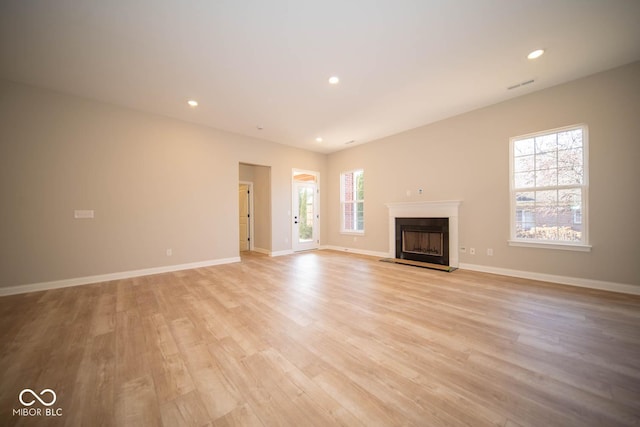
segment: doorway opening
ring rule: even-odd
[[[292,250],[297,251],[316,249],[319,247],[320,226],[319,179],[319,172],[293,169],[292,178],[292,221]]]
[[[239,204],[245,196],[240,194],[240,185],[245,184],[250,184],[248,202],[249,207],[248,212],[249,217],[248,243],[250,251],[261,253],[268,255],[272,254],[272,238],[271,234],[272,227],[271,204],[271,167],[267,166],[244,163],[239,163],[238,195]],[[242,235],[244,225],[240,221],[239,233],[241,241],[245,239]],[[239,242],[241,254],[246,254],[243,249],[247,243]],[[239,214],[238,221],[246,220],[243,214]],[[243,210],[239,205],[239,212]]]

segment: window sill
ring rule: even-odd
[[[345,235],[351,235],[360,236],[364,236],[364,231],[341,231],[340,234]]]
[[[508,242],[509,246],[526,247],[536,248],[543,249],[552,249],[572,251],[585,252],[590,252],[592,247],[591,245],[583,244],[558,243],[552,242],[528,241],[517,240],[509,240]]]

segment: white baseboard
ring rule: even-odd
[[[640,295],[640,286],[628,284],[573,277],[556,275],[509,269],[472,264],[460,263],[458,268],[475,271],[528,279],[580,287],[608,291],[636,295]],[[390,257],[389,253],[364,250],[328,245],[323,245],[319,249],[325,249],[371,256],[375,257],[386,258]]]
[[[290,255],[294,253],[294,251],[293,250],[289,250],[275,251],[273,252],[267,249],[261,248],[254,248],[253,251],[259,253],[267,255],[271,257],[275,257],[279,256]]]
[[[102,282],[177,271],[240,262],[240,257],[225,258],[191,263],[158,267],[99,275],[22,285],[0,288],[0,297],[17,294],[69,287]],[[635,295],[640,295],[640,286],[604,281],[547,274],[464,263],[460,263],[459,269],[461,269],[542,281]],[[323,245],[318,249],[325,250],[332,250],[382,258],[390,257],[388,253],[328,245]],[[274,257],[293,254],[293,250],[288,250],[272,252],[264,249],[254,248],[254,251]]]
[[[357,254],[370,256],[384,258],[388,258],[390,253],[384,252],[372,251],[353,248],[335,246],[331,245],[323,245],[318,249],[325,250],[332,250],[336,251],[353,253]]]
[[[255,247],[251,250],[254,252],[255,252],[267,255],[271,255],[271,251],[266,249]]]
[[[272,257],[275,257],[289,255],[294,254],[294,251],[292,250],[284,250],[280,251],[273,251],[268,254]]]
[[[257,252],[260,254],[268,255],[271,257],[281,256],[294,254],[295,252],[294,251],[290,249],[286,249],[283,251],[275,251],[273,252],[268,249],[258,248],[253,248],[252,250],[253,252]]]
[[[640,295],[640,286],[596,280],[556,275],[509,269],[464,263],[460,263],[459,269],[462,269],[501,275],[528,279],[555,283],[593,289],[609,291],[636,295]]]
[[[0,288],[0,297],[5,296],[61,288],[111,281],[162,273],[206,267],[237,262],[241,261],[240,257],[227,258],[174,265],[149,268],[137,270],[120,272],[60,280]]]

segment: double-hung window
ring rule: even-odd
[[[364,171],[361,169],[341,173],[340,181],[341,185],[341,232],[346,233],[353,233],[364,234]]]
[[[510,188],[511,210],[511,245],[549,247],[563,249],[587,251],[591,248],[588,244],[587,213],[588,179],[587,169],[588,138],[586,125],[577,125],[518,137],[510,138],[511,173]]]

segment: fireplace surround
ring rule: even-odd
[[[398,202],[385,203],[389,211],[389,246],[388,255],[391,259],[396,257],[396,218],[448,218],[448,235],[449,257],[448,265],[457,268],[459,265],[459,259],[458,255],[459,251],[458,231],[459,223],[459,208],[462,202],[459,200],[449,200],[445,201]]]

